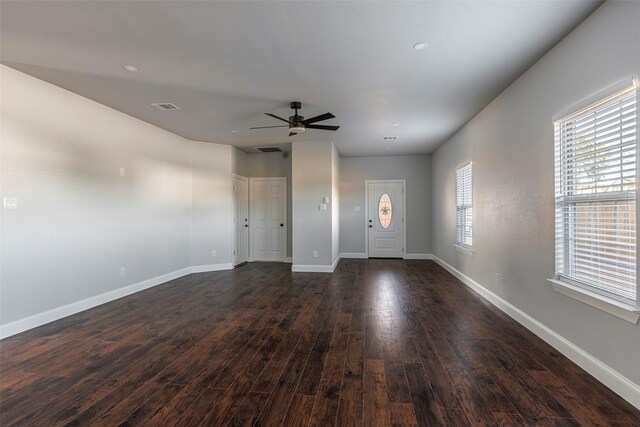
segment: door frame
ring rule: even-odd
[[[236,228],[237,230],[237,224],[235,221],[237,217],[236,193],[234,187],[234,224],[233,237],[232,260],[232,264],[234,267],[242,263],[237,263],[237,245],[238,247]],[[248,220],[250,217],[250,213],[249,209],[250,205],[249,186],[249,179],[248,177],[233,173],[232,178],[233,185],[235,185],[235,179],[238,179],[246,181],[247,189],[247,214]],[[245,262],[249,261],[250,227],[247,233],[247,259]]]
[[[365,253],[368,259],[369,257],[369,229],[368,225],[369,211],[369,184],[402,183],[402,206],[403,210],[402,225],[403,251],[402,259],[404,259],[407,252],[406,229],[406,218],[407,214],[406,209],[406,179],[390,179],[388,180],[365,180],[365,213],[364,218],[365,240]]]
[[[256,261],[252,248],[252,241],[256,240],[252,238],[253,234],[254,212],[255,207],[252,201],[252,182],[261,181],[280,181],[284,183],[284,187],[283,198],[281,202],[284,208],[283,213],[284,218],[283,221],[284,225],[282,233],[284,234],[282,244],[282,255],[280,260],[273,260],[273,262],[283,262],[286,260],[288,247],[287,246],[287,226],[288,222],[287,213],[287,177],[248,177],[249,193],[249,252],[248,257],[250,262]]]

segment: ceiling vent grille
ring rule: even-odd
[[[268,153],[271,152],[279,152],[283,151],[279,148],[277,147],[258,147],[257,149],[262,152]]]
[[[159,110],[164,111],[178,110],[181,109],[177,106],[171,103],[153,103],[150,105]]]
[[[394,141],[399,139],[399,137],[397,136],[384,136],[381,138],[385,141]]]

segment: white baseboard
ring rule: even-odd
[[[193,273],[232,269],[232,263],[224,263],[189,267],[165,274],[146,280],[78,301],[2,325],[0,325],[0,340],[8,337],[43,325],[121,298],[181,277]]]
[[[403,258],[405,259],[412,260],[433,260],[434,258],[435,257],[431,254],[405,254]]]
[[[342,253],[340,254],[341,258],[352,259],[366,259],[368,258],[368,254],[366,253]]]
[[[291,271],[294,272],[309,272],[328,273],[332,273],[335,269],[330,265],[299,265],[293,264]]]
[[[193,266],[189,269],[191,273],[197,273],[217,271],[228,270],[233,268],[232,263],[221,263],[219,264],[214,264],[204,265]]]
[[[334,271],[341,259],[341,253],[331,265],[307,265],[293,264],[291,271],[294,272],[310,272],[331,273]]]
[[[335,270],[341,259],[341,254],[338,254],[338,255],[334,261],[332,265],[332,272],[335,271]]]
[[[640,385],[633,382],[615,370],[559,334],[492,292],[441,259],[435,256],[434,260],[466,285],[477,292],[498,308],[556,349],[638,409],[640,409]]]
[[[434,256],[431,254],[405,254],[402,259],[421,260],[433,260]],[[356,259],[368,259],[368,253],[341,253],[341,258]]]

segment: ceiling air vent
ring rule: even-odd
[[[384,136],[381,138],[385,141],[392,141],[397,140],[400,138],[397,136]]]
[[[153,103],[150,105],[159,110],[164,111],[178,110],[181,109],[177,106],[171,103]]]
[[[257,149],[262,152],[268,153],[271,152],[279,152],[283,151],[279,148],[277,147],[258,147]]]

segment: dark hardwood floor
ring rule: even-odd
[[[334,274],[290,273],[290,265],[254,263],[232,271],[191,275],[0,341],[0,425],[160,425],[164,426],[303,425],[427,426],[432,425],[640,425],[640,413],[559,353],[478,296],[432,261],[343,260]]]

